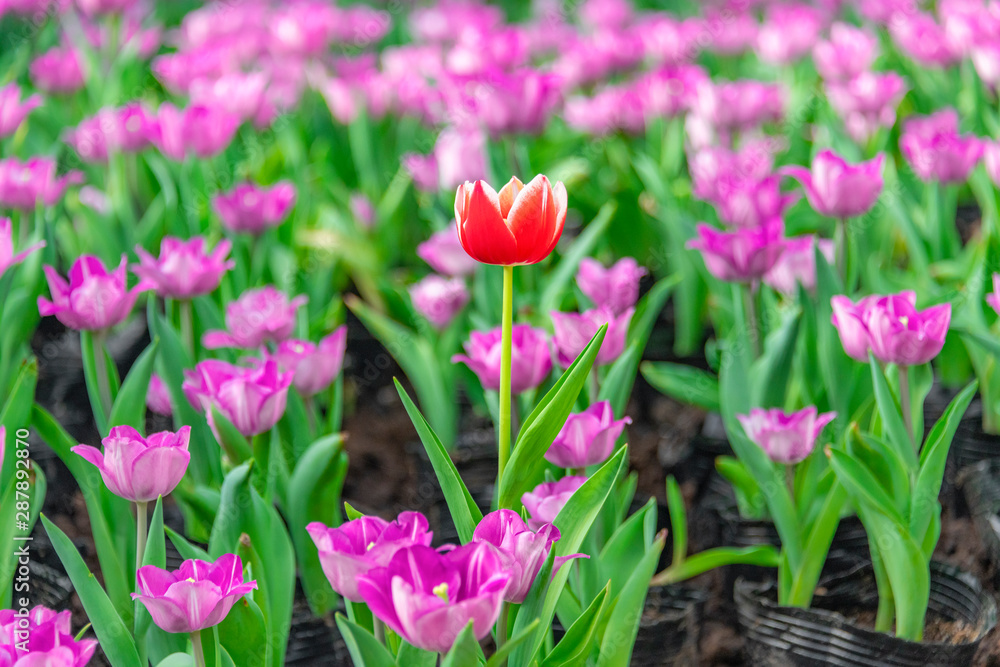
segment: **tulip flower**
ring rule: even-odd
[[[527,525],[533,530],[539,530],[543,525],[553,523],[560,512],[573,494],[588,480],[584,476],[568,476],[554,482],[545,482],[540,484],[531,491],[523,494],[521,500],[530,517]]]
[[[268,75],[263,72],[230,72],[214,79],[197,79],[192,82],[189,91],[192,103],[206,107],[222,109],[242,121],[252,121],[257,118],[267,101],[266,94]]]
[[[568,368],[587,345],[603,324],[609,325],[594,364],[599,366],[610,364],[620,357],[624,349],[629,327],[635,308],[629,308],[619,315],[615,315],[608,307],[604,306],[581,313],[565,313],[554,311],[550,313],[554,329],[553,341],[556,349],[557,362],[564,368]]]
[[[279,344],[276,351],[272,356],[283,370],[294,372],[293,384],[301,396],[308,398],[328,388],[340,373],[343,364],[346,347],[347,327],[343,325],[321,340],[318,345],[308,341],[298,340],[288,340]]]
[[[223,151],[230,144],[238,128],[240,118],[217,105],[193,104],[182,111],[171,104],[164,102],[158,109],[155,123],[151,131],[153,142],[166,156],[175,161],[183,161],[190,152],[203,159],[212,157]]]
[[[40,95],[32,95],[22,101],[21,92],[17,84],[12,83],[0,88],[0,139],[14,134],[31,111],[41,105],[42,101]]]
[[[843,296],[834,296],[831,301],[833,311],[832,322],[836,326],[846,353],[856,361],[867,362],[869,349],[881,363],[892,363],[902,366],[922,365],[933,359],[942,349],[951,319],[951,304],[945,303],[920,311],[916,311],[916,294],[910,290],[893,295],[865,297],[856,304]]]
[[[733,8],[728,7],[721,9],[707,8],[704,13],[703,32],[710,41],[707,47],[709,51],[723,55],[738,55],[747,51],[755,42],[759,28],[759,23],[755,15],[744,9],[740,11],[736,9],[734,4]]]
[[[944,30],[931,15],[919,12],[898,12],[890,23],[889,31],[897,47],[920,65],[927,68],[946,68],[957,63],[960,59],[960,54],[953,51]]]
[[[484,178],[487,172],[486,161],[486,136],[481,130],[467,128],[449,127],[441,132],[435,144],[433,154],[426,156],[411,154],[403,156],[403,164],[411,174],[416,186],[423,191],[432,192],[459,187],[469,178]]]
[[[772,176],[774,147],[768,141],[749,141],[744,143],[738,151],[716,146],[693,151],[688,156],[689,170],[691,175],[693,194],[699,199],[717,204],[732,196],[735,189],[734,185],[744,180],[753,183],[760,183]]]
[[[986,301],[1000,316],[1000,273],[993,273],[992,280],[993,292],[986,295]]]
[[[283,415],[286,407],[288,390],[293,380],[294,372],[281,372],[276,361],[268,359],[255,368],[246,368],[215,360],[207,360],[199,363],[194,370],[185,370],[184,392],[191,404],[207,414],[209,425],[216,431],[211,409],[215,408],[235,426],[237,430],[245,436],[259,435],[273,428]]]
[[[185,560],[179,569],[172,572],[150,565],[139,568],[136,574],[138,593],[133,593],[132,598],[142,603],[148,610],[154,623],[166,632],[194,634],[217,625],[225,619],[236,601],[258,587],[256,581],[244,582],[242,560],[234,554],[225,554],[212,563],[196,559]]]
[[[466,252],[459,238],[456,227],[450,226],[445,229],[435,233],[426,241],[419,244],[417,248],[417,255],[429,264],[436,272],[449,276],[465,276],[474,273],[479,263]]]
[[[813,58],[817,71],[825,80],[849,80],[870,68],[878,53],[878,39],[868,31],[838,21],[831,27],[829,40],[820,41],[813,48]]]
[[[606,306],[617,316],[635,305],[638,299],[639,281],[647,273],[646,269],[639,267],[635,259],[628,257],[620,260],[612,266],[605,269],[599,262],[591,258],[581,259],[576,281],[582,292],[598,307]]]
[[[814,235],[803,236],[786,239],[785,248],[775,264],[763,277],[763,282],[779,292],[791,296],[795,295],[799,284],[809,292],[813,292],[816,287],[816,264],[815,250],[817,246],[828,262],[833,263],[835,258],[834,241],[819,238]]]
[[[775,218],[756,228],[744,228],[731,232],[723,232],[702,223],[697,228],[698,238],[688,242],[687,247],[700,251],[709,272],[718,279],[729,282],[752,283],[762,278],[775,264],[784,250],[785,242],[783,237],[784,225],[780,219]]]
[[[172,400],[168,388],[160,376],[155,373],[151,375],[149,387],[146,396],[146,406],[152,412],[164,416],[171,416],[173,413]]]
[[[824,427],[837,416],[834,412],[819,414],[813,405],[797,412],[787,413],[777,408],[767,410],[759,408],[752,408],[749,415],[736,415],[750,440],[762,448],[770,459],[776,463],[787,465],[793,465],[806,459],[814,449],[818,438]]]
[[[123,107],[102,109],[95,115],[82,121],[78,126],[67,134],[66,141],[73,147],[83,160],[90,162],[106,162],[110,152],[138,152],[151,145],[156,129],[156,120],[141,103],[132,103]]]
[[[724,224],[744,228],[758,228],[775,218],[780,218],[788,207],[796,200],[796,196],[781,194],[778,176],[770,176],[760,180],[738,176],[720,179],[718,183],[718,197],[715,201],[715,207],[720,219]]]
[[[29,68],[31,81],[36,88],[44,92],[55,94],[67,94],[74,93],[82,89],[86,85],[79,55],[73,47],[56,47],[47,51],[33,60]]]
[[[397,551],[415,545],[430,546],[432,537],[426,517],[418,512],[403,512],[392,523],[375,516],[364,516],[347,522],[337,527],[328,527],[319,522],[313,522],[305,526],[317,547],[322,568],[334,591],[353,602],[362,602],[358,589],[359,577],[376,567],[386,567]]]
[[[475,639],[482,639],[489,634],[498,617],[512,574],[504,570],[504,563],[496,548],[482,542],[463,545],[442,554],[427,546],[417,545],[396,551],[387,566],[373,568],[358,578],[358,593],[374,615],[409,643],[419,648],[444,654],[449,651],[458,635],[471,623]]]
[[[46,245],[46,241],[41,241],[30,246],[18,254],[14,254],[12,223],[9,218],[0,218],[0,277],[12,266],[20,263],[29,255]]]
[[[354,218],[366,229],[370,229],[376,224],[376,211],[375,207],[370,199],[359,191],[351,195],[349,201],[349,207]]]
[[[962,183],[967,180],[969,173],[979,161],[983,148],[982,142],[974,135],[959,135],[958,130],[958,113],[953,109],[946,109],[928,116],[909,119],[905,122],[899,142],[900,150],[916,174],[925,182]]]
[[[116,426],[111,429],[109,436],[102,440],[103,450],[81,444],[71,450],[98,468],[107,487],[113,494],[134,502],[148,502],[171,493],[184,476],[190,460],[190,454],[188,450],[191,427],[183,426],[176,434],[166,431],[153,434],[145,438],[130,426]]]
[[[869,211],[877,200],[883,187],[882,171],[885,154],[880,154],[870,161],[854,164],[849,163],[831,150],[826,149],[817,154],[810,170],[797,166],[786,167],[780,172],[794,178],[802,184],[809,202],[815,211],[827,217],[841,219],[859,216]]]
[[[133,7],[137,2],[137,0],[74,0],[77,6],[86,16],[94,16],[112,13],[121,13]]]
[[[511,382],[512,393],[516,395],[537,387],[548,377],[552,363],[547,334],[542,330],[526,325],[513,325],[512,332]],[[500,327],[486,332],[473,331],[464,346],[466,354],[452,356],[452,363],[465,363],[479,378],[484,388],[495,391],[500,389],[501,381],[501,355],[502,333]]]
[[[49,206],[55,205],[62,197],[68,186],[81,183],[84,179],[80,172],[72,171],[61,177],[56,177],[57,166],[54,160],[44,157],[33,157],[22,163],[15,158],[0,159],[0,208],[12,208],[28,211],[34,211],[39,203]]]
[[[545,459],[557,466],[568,469],[580,469],[603,462],[613,453],[615,445],[626,424],[630,424],[632,420],[628,416],[616,421],[609,401],[601,401],[591,405],[582,412],[569,415],[564,425],[545,454]]]
[[[132,267],[134,273],[153,285],[157,293],[162,297],[185,300],[210,293],[217,288],[224,273],[235,266],[235,262],[227,259],[232,243],[226,239],[219,241],[210,255],[206,250],[204,237],[195,237],[187,241],[173,237],[165,237],[161,242],[159,258],[154,258],[139,245],[135,250],[141,263]]]
[[[131,290],[127,289],[126,259],[123,255],[120,265],[110,274],[99,258],[89,255],[83,255],[76,260],[70,269],[68,282],[59,275],[53,267],[45,265],[44,270],[53,300],[39,296],[37,301],[40,314],[44,316],[55,315],[58,320],[71,329],[90,331],[104,331],[120,323],[130,314],[139,294],[150,287],[144,280]]]
[[[896,72],[877,73],[871,72],[864,72],[845,82],[828,82],[826,92],[830,103],[842,118],[849,133],[856,142],[863,144],[869,141],[879,128],[891,128],[896,120],[896,109],[908,89],[904,81]]]
[[[429,321],[437,329],[444,329],[449,325],[468,302],[470,297],[464,281],[460,278],[447,278],[431,274],[409,288],[409,292],[415,309]]]
[[[286,218],[296,199],[296,190],[294,185],[289,182],[281,181],[268,188],[249,183],[240,184],[228,193],[217,195],[212,199],[213,207],[221,219],[224,227],[234,232],[241,232],[258,235],[270,228],[281,224]]]
[[[86,667],[97,649],[98,641],[91,639],[77,639],[72,631],[71,618],[73,613],[69,610],[57,612],[38,605],[22,616],[13,609],[0,609],[0,665],[7,667]]]
[[[754,129],[767,122],[778,122],[784,117],[785,97],[784,89],[780,85],[752,80],[721,82],[707,81],[698,87],[693,104],[694,114],[707,120],[712,127],[727,131]]]
[[[983,144],[983,161],[987,174],[996,187],[1000,187],[1000,142],[996,141],[985,141]]]
[[[209,349],[228,347],[248,349],[256,348],[268,342],[280,342],[290,337],[294,331],[298,308],[307,302],[307,297],[301,295],[289,300],[285,294],[271,286],[246,290],[237,300],[227,305],[225,318],[227,331],[208,331],[203,338],[203,345]]]
[[[825,22],[821,11],[806,4],[774,4],[769,7],[766,18],[758,33],[756,43],[756,52],[762,61],[777,65],[788,65],[802,58],[816,42]]]

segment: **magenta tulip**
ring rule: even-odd
[[[376,222],[377,211],[371,200],[365,194],[358,192],[354,192],[349,199],[349,207],[353,216],[365,229],[369,229],[373,228]]]
[[[63,196],[68,186],[83,182],[83,176],[80,172],[72,171],[61,177],[56,177],[57,165],[54,159],[43,157],[31,157],[24,163],[15,158],[0,159],[0,208],[12,208],[27,211],[34,211],[39,203],[49,206],[55,205]]]
[[[143,281],[129,291],[127,287],[126,259],[123,255],[120,265],[110,274],[99,258],[85,254],[76,260],[69,271],[69,283],[59,275],[53,267],[45,265],[44,270],[52,297],[52,301],[40,296],[37,301],[40,314],[44,316],[55,315],[58,320],[71,329],[93,331],[107,330],[125,320],[131,312],[139,294],[151,287]]]
[[[212,203],[224,226],[231,231],[259,235],[268,229],[282,223],[287,217],[296,199],[296,190],[294,185],[289,182],[281,181],[270,187],[261,187],[249,182],[237,185],[232,191],[214,196]]]
[[[108,489],[118,496],[134,502],[148,502],[171,493],[184,476],[190,461],[189,444],[191,427],[185,425],[176,433],[166,431],[153,434],[145,438],[131,426],[116,426],[111,429],[109,436],[102,440],[104,451],[91,446],[81,445],[73,447],[72,451],[97,467]]]
[[[312,522],[306,528],[317,547],[322,568],[334,591],[353,602],[362,602],[358,589],[358,578],[373,568],[387,566],[397,551],[415,545],[429,546],[433,535],[428,530],[428,522],[425,516],[418,512],[403,512],[392,523],[375,516],[364,516],[347,522],[337,527],[328,527],[319,522]]]
[[[112,13],[121,13],[131,8],[137,4],[138,0],[74,0],[77,6],[86,16],[94,16]]]
[[[46,245],[45,241],[41,241],[30,246],[26,249],[19,253],[14,254],[13,242],[12,221],[8,218],[0,218],[0,277],[12,266],[20,263],[29,255]]]
[[[608,307],[600,307],[581,313],[565,313],[554,311],[550,313],[554,329],[553,341],[556,349],[557,363],[567,369],[587,345],[602,325],[609,324],[606,333],[594,364],[600,366],[610,364],[619,358],[624,350],[628,331],[635,308],[629,308],[617,316]]]
[[[418,245],[417,254],[437,272],[449,276],[464,276],[474,273],[479,263],[468,255],[462,245],[455,225],[449,225],[446,229],[436,232],[426,241]]]
[[[172,399],[168,388],[160,376],[155,373],[151,375],[149,387],[146,396],[146,407],[152,412],[164,416],[171,416],[173,412]]]
[[[276,351],[272,356],[283,370],[294,372],[293,385],[302,397],[310,397],[328,388],[337,377],[342,369],[346,347],[347,327],[343,325],[324,338],[317,344],[301,340],[288,340],[279,344]]]
[[[253,368],[240,367],[222,361],[212,360],[201,361],[193,370],[185,370],[184,392],[191,404],[206,413],[210,426],[215,430],[212,408],[216,409],[235,426],[237,430],[245,436],[259,435],[271,429],[283,416],[287,403],[287,395],[293,379],[293,372],[281,372],[276,361],[269,359]]]
[[[972,135],[960,135],[958,131],[958,113],[953,109],[945,109],[929,116],[911,118],[905,122],[899,142],[901,152],[920,179],[926,182],[961,183],[967,180],[969,172],[977,165],[984,147],[979,138]]]
[[[992,277],[992,283],[993,289],[992,293],[986,295],[986,301],[1000,316],[1000,273],[994,273]]]
[[[29,68],[31,81],[38,90],[53,94],[67,94],[76,92],[84,87],[85,80],[79,55],[73,47],[55,47],[36,57],[32,62]]]
[[[730,282],[750,283],[758,280],[774,267],[785,247],[783,222],[776,217],[757,228],[744,228],[729,232],[723,232],[704,224],[697,226],[698,238],[688,242],[687,247],[700,251],[709,272],[718,279]]]
[[[878,39],[868,31],[854,27],[844,23],[837,22],[831,27],[829,40],[820,41],[813,48],[813,58],[817,71],[825,80],[849,80],[869,69],[878,54]]]
[[[642,277],[647,274],[646,269],[639,267],[635,259],[627,256],[610,267],[606,268],[596,260],[589,258],[581,259],[576,281],[582,292],[598,307],[606,306],[616,315],[620,315],[637,303],[639,294],[639,283]]]
[[[301,295],[289,300],[284,293],[271,286],[246,290],[237,300],[227,305],[225,318],[227,331],[208,331],[203,338],[203,345],[209,349],[228,347],[248,349],[256,348],[268,342],[280,342],[290,337],[294,331],[298,308],[307,302],[307,297]]]
[[[849,133],[855,141],[862,144],[868,142],[880,128],[891,128],[896,120],[896,109],[907,91],[906,82],[895,72],[878,73],[874,72],[864,72],[845,82],[828,82],[826,92],[830,103],[842,118]]]
[[[155,123],[151,130],[151,135],[153,142],[163,154],[175,161],[183,161],[190,152],[203,159],[212,157],[224,151],[234,137],[240,122],[239,117],[217,105],[193,104],[185,109],[178,109],[166,101],[161,104],[157,112]]]
[[[540,484],[531,491],[522,495],[521,501],[530,516],[528,524],[531,529],[536,531],[544,525],[553,523],[562,509],[575,492],[588,480],[584,476],[568,476],[554,482],[545,482]]]
[[[952,49],[944,30],[931,15],[919,12],[897,12],[890,23],[889,31],[897,47],[920,65],[927,68],[945,68],[958,63],[962,56]]]
[[[816,42],[826,20],[821,11],[804,3],[774,4],[769,6],[766,18],[758,33],[756,43],[756,52],[762,61],[777,65],[788,65],[802,58]]]
[[[475,639],[482,639],[489,634],[498,617],[512,574],[504,570],[504,562],[495,548],[488,544],[480,542],[463,545],[442,554],[427,546],[418,545],[396,551],[387,566],[372,569],[358,578],[358,593],[375,616],[408,642],[416,647],[440,653],[449,651],[458,635],[471,623]]]
[[[739,176],[734,178],[723,178],[717,183],[718,197],[715,201],[715,207],[721,221],[727,225],[743,228],[759,228],[775,218],[780,218],[797,197],[781,193],[779,177],[769,176],[760,180]]]
[[[0,88],[0,139],[14,134],[31,111],[41,105],[41,96],[33,95],[23,100],[21,98],[21,90],[15,82]]]
[[[699,86],[694,104],[694,114],[705,119],[714,127],[727,130],[746,130],[753,129],[767,122],[778,122],[784,117],[785,93],[781,85],[752,80],[743,80],[730,82],[715,82],[709,81]]]
[[[195,237],[187,241],[173,237],[165,237],[161,242],[159,258],[154,258],[139,245],[135,250],[141,263],[132,267],[134,273],[153,285],[157,293],[162,297],[185,300],[213,292],[218,286],[224,273],[235,266],[235,261],[226,259],[231,248],[231,241],[224,239],[218,242],[210,255],[206,250],[204,237]]]
[[[109,153],[122,152],[138,152],[151,145],[156,130],[155,119],[141,103],[133,103],[124,107],[102,109],[95,115],[81,121],[77,127],[67,133],[66,140],[76,151],[85,162],[107,162]]]
[[[580,469],[603,462],[613,453],[616,443],[626,424],[631,424],[632,420],[628,417],[615,421],[610,401],[601,401],[591,405],[582,412],[569,415],[564,425],[545,454],[545,459],[557,466],[568,469]]]
[[[414,308],[430,322],[437,329],[444,329],[449,325],[469,301],[470,296],[462,278],[447,278],[437,275],[431,274],[408,288]]]
[[[548,376],[552,366],[548,337],[544,331],[524,324],[517,324],[512,327],[511,384],[512,394],[516,395],[539,386]],[[500,383],[501,353],[502,336],[501,327],[485,332],[473,331],[464,346],[467,355],[456,355],[451,358],[453,363],[465,363],[479,378],[484,388],[495,391],[499,391]]]
[[[771,460],[779,464],[793,465],[806,459],[814,449],[818,438],[824,427],[837,416],[834,412],[819,414],[813,405],[797,412],[787,413],[777,408],[767,410],[759,408],[752,408],[749,415],[736,415],[750,440],[762,448]]]
[[[869,349],[880,362],[908,366],[929,363],[942,349],[951,319],[951,304],[945,303],[920,311],[916,311],[916,294],[910,290],[893,295],[864,297],[856,305],[845,296],[834,296],[831,301],[833,311],[832,322],[836,326],[846,353],[856,361],[867,362]]]
[[[35,606],[30,612],[25,609],[23,614],[11,609],[0,610],[0,664],[4,667],[86,667],[97,649],[98,643],[92,639],[76,639],[71,623],[72,612],[68,610],[57,612],[41,606]]]
[[[834,263],[834,241],[819,238],[814,235],[803,236],[786,239],[785,248],[775,264],[763,277],[763,282],[783,294],[793,296],[797,293],[799,283],[809,292],[814,292],[816,285],[816,264],[815,249],[817,245],[828,263]]]
[[[864,214],[874,206],[883,188],[882,172],[885,154],[880,154],[870,161],[854,164],[849,163],[831,150],[822,150],[813,160],[811,169],[796,166],[786,167],[781,172],[794,178],[801,183],[810,204],[816,212],[831,218],[846,219]]]
[[[169,633],[192,633],[216,626],[224,620],[237,600],[258,587],[256,581],[244,582],[243,566],[240,558],[233,554],[225,554],[212,563],[195,559],[185,560],[178,570],[172,572],[150,565],[140,567],[136,574],[138,593],[133,593],[132,598],[142,603],[147,609],[156,625]]]

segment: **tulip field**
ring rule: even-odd
[[[1000,658],[1000,0],[0,0],[0,667],[400,667],[987,666]]]

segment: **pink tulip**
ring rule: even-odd
[[[22,101],[20,89],[16,83],[12,83],[0,88],[0,139],[14,134],[31,111],[41,105],[42,101],[40,95],[32,95]]]
[[[466,305],[470,297],[463,278],[445,278],[432,273],[408,289],[415,309],[422,315],[438,330],[446,328]]]
[[[552,366],[547,334],[542,330],[523,324],[516,324],[512,330],[511,383],[512,394],[516,395],[537,387],[547,378]],[[498,391],[500,386],[501,348],[502,336],[501,327],[486,332],[472,331],[469,339],[464,345],[466,354],[452,356],[452,363],[465,363],[479,378],[485,389]]]
[[[796,195],[783,194],[780,190],[780,179],[776,176],[770,176],[760,180],[749,178],[721,178],[717,184],[719,196],[714,203],[719,218],[725,224],[741,228],[760,228],[770,221],[781,217],[785,211],[796,199]]]
[[[699,86],[694,101],[694,114],[705,119],[714,127],[729,131],[754,129],[767,122],[778,122],[784,117],[785,93],[781,85],[752,80],[727,82],[706,82]]]
[[[29,611],[25,609],[23,614],[11,609],[0,610],[0,664],[4,667],[86,667],[97,649],[98,643],[92,639],[77,640],[72,630],[71,619],[73,613],[69,610],[57,612],[39,605]]]
[[[494,136],[503,134],[520,133],[538,134],[542,131],[556,108],[562,102],[561,81],[557,75],[544,73],[529,69],[524,69],[508,74],[493,72],[475,92],[475,111],[477,116]]]
[[[602,401],[591,405],[582,412],[570,415],[545,455],[545,459],[557,466],[568,469],[578,469],[604,462],[613,452],[616,443],[626,425],[632,422],[631,418],[627,417],[616,421],[609,401]]]
[[[604,340],[594,362],[596,366],[606,365],[615,361],[623,353],[630,322],[635,309],[631,307],[617,315],[605,305],[582,313],[565,313],[554,311],[550,313],[554,329],[553,341],[556,349],[557,362],[564,368],[568,368],[587,345],[603,324],[608,324]]]
[[[418,245],[416,254],[425,261],[437,272],[448,276],[464,276],[473,274],[480,264],[468,255],[462,245],[455,225],[449,225],[446,229],[436,232],[426,241]]]
[[[12,266],[20,263],[28,256],[46,245],[46,241],[41,241],[30,246],[18,254],[14,255],[12,223],[9,218],[0,218],[0,277]]]
[[[99,258],[85,254],[76,260],[70,269],[68,282],[59,275],[53,267],[45,265],[44,270],[52,297],[52,302],[39,295],[37,302],[40,314],[44,316],[55,315],[58,320],[71,329],[93,331],[106,330],[124,321],[131,312],[139,294],[149,289],[150,285],[143,281],[131,290],[127,289],[126,259],[123,255],[120,265],[110,274]]]
[[[756,42],[759,24],[755,16],[751,12],[727,8],[721,10],[710,8],[705,11],[702,27],[702,35],[706,35],[709,41],[708,50],[721,55],[738,55],[747,51]]]
[[[408,152],[401,157],[401,163],[409,174],[416,189],[422,192],[435,193],[439,191],[439,182],[437,161],[434,155],[422,155]]]
[[[911,14],[917,11],[918,0],[863,0],[855,3],[862,16],[873,22],[887,25],[894,21],[899,14]]]
[[[366,196],[359,192],[355,192],[350,196],[349,203],[350,210],[355,219],[366,229],[370,229],[376,224],[376,210],[371,200]]]
[[[438,189],[453,190],[466,181],[473,181],[485,178],[487,174],[486,159],[486,137],[481,131],[464,128],[446,128],[439,136],[435,144],[434,151],[438,174]]]
[[[993,183],[1000,188],[1000,142],[996,141],[983,141],[983,162],[987,173]]]
[[[298,308],[307,302],[307,297],[301,295],[289,300],[285,294],[271,286],[266,286],[261,288],[248,289],[235,301],[228,304],[226,308],[226,321],[227,331],[210,331],[205,334],[202,342],[207,349],[214,349],[225,347],[233,347],[247,349],[256,348],[268,342],[280,342],[291,336],[294,330]]]
[[[1000,273],[994,273],[992,277],[993,292],[987,295],[986,298],[987,303],[1000,315]]]
[[[77,6],[86,16],[93,16],[114,13],[121,13],[130,9],[137,4],[137,0],[74,0]]]
[[[866,143],[879,129],[892,127],[896,120],[896,109],[908,89],[904,81],[896,72],[879,73],[863,72],[847,82],[828,82],[827,87],[827,95],[833,107],[843,119],[846,127],[852,138],[859,143]]]
[[[708,271],[714,276],[722,281],[749,283],[760,279],[773,268],[784,250],[785,242],[783,237],[784,227],[783,222],[777,217],[756,228],[742,228],[732,232],[723,232],[702,223],[697,228],[698,238],[688,242],[687,247],[700,251]]]
[[[774,153],[776,148],[766,141],[745,141],[737,152],[720,146],[714,146],[694,151],[688,156],[689,169],[693,183],[693,195],[699,199],[719,204],[730,197],[737,188],[734,184],[746,181],[753,183],[763,182],[772,175]]]
[[[1000,43],[995,38],[983,43],[977,43],[972,48],[971,59],[978,75],[985,84],[995,90],[1000,86]]]
[[[186,560],[176,572],[170,572],[151,565],[140,567],[136,574],[138,593],[133,593],[132,598],[142,603],[147,608],[155,625],[170,633],[192,633],[216,626],[224,620],[237,600],[258,587],[256,581],[244,582],[243,566],[240,558],[233,554],[225,554],[212,563],[195,559]]]
[[[813,405],[797,412],[787,413],[777,408],[768,410],[757,408],[752,408],[749,415],[736,415],[750,440],[762,448],[770,459],[776,463],[787,465],[794,465],[806,459],[813,450],[824,427],[837,416],[834,412],[819,414]]]
[[[56,177],[57,164],[53,159],[45,157],[33,157],[22,163],[16,158],[0,159],[0,208],[13,208],[33,212],[39,203],[51,207],[61,200],[68,186],[81,183],[84,179],[80,172],[72,171],[61,177]]]
[[[44,92],[55,94],[67,94],[76,92],[84,87],[85,81],[79,55],[73,47],[55,47],[35,58],[29,68],[31,80],[35,87]]]
[[[606,306],[617,316],[637,304],[639,293],[639,283],[642,277],[647,274],[646,269],[639,267],[634,258],[626,257],[606,269],[597,261],[591,258],[582,259],[575,281],[581,290],[597,307]]]
[[[183,161],[190,152],[202,159],[213,157],[226,149],[235,135],[240,122],[239,117],[218,106],[209,106],[202,104],[194,104],[181,111],[166,101],[158,108],[155,124],[151,131],[153,142],[166,156],[176,161]]]
[[[176,434],[166,431],[153,434],[145,438],[130,426],[116,426],[111,429],[109,436],[101,440],[105,451],[86,445],[73,446],[72,451],[97,467],[108,489],[116,495],[133,502],[148,502],[169,494],[176,488],[186,472],[190,461],[189,444],[191,427],[183,426]]]
[[[270,187],[263,187],[248,182],[237,185],[232,191],[215,196],[212,201],[214,209],[221,219],[224,226],[231,231],[259,235],[268,229],[282,223],[286,218],[296,199],[296,188],[291,182],[281,181]]]
[[[252,368],[239,367],[222,361],[208,360],[199,363],[194,370],[185,370],[184,392],[191,404],[207,414],[209,425],[216,431],[211,409],[215,408],[234,425],[239,432],[248,437],[269,431],[283,416],[287,403],[287,395],[293,379],[293,372],[281,372],[276,361],[269,359]]]
[[[192,103],[210,108],[222,109],[243,121],[252,121],[257,118],[266,102],[267,74],[258,71],[249,73],[239,72],[228,73],[214,79],[195,79],[189,88]]]
[[[475,639],[482,639],[489,634],[498,617],[512,574],[504,570],[504,561],[493,546],[479,542],[463,545],[443,554],[421,544],[396,551],[387,566],[374,568],[358,578],[358,593],[375,616],[408,642],[416,647],[444,654],[450,650],[457,637],[471,622]]]
[[[953,109],[946,109],[928,116],[911,118],[905,122],[899,142],[901,152],[918,176],[925,182],[961,183],[967,180],[969,173],[979,161],[983,148],[982,142],[974,135],[959,135],[958,130],[958,113]]]
[[[802,184],[809,202],[815,211],[827,217],[842,219],[856,217],[868,212],[875,204],[883,188],[882,172],[885,154],[880,154],[870,161],[854,164],[849,163],[831,150],[826,149],[817,154],[813,161],[811,170],[795,166],[783,168],[780,172],[794,178]]]
[[[432,533],[428,531],[428,522],[425,516],[418,512],[403,512],[392,522],[373,516],[364,516],[347,522],[337,527],[328,527],[319,522],[312,522],[306,528],[317,547],[322,568],[334,591],[353,602],[362,602],[358,591],[359,577],[378,567],[386,567],[397,551],[414,545],[429,546],[432,539]]]
[[[933,16],[919,12],[898,13],[891,22],[889,28],[892,37],[898,48],[923,67],[932,68],[947,68],[959,62],[961,56],[952,50],[944,30],[935,20]]]
[[[218,287],[224,273],[235,266],[235,261],[226,259],[231,248],[231,242],[226,239],[219,241],[210,255],[206,250],[204,237],[195,237],[187,241],[173,237],[165,237],[161,242],[159,258],[154,258],[139,245],[135,250],[141,263],[132,267],[135,274],[153,285],[157,293],[162,297],[184,300],[211,293]]]
[[[588,479],[582,476],[567,476],[555,482],[544,482],[531,491],[522,495],[521,501],[529,515],[528,526],[533,530],[538,530],[546,524],[552,524],[571,497]]]
[[[344,324],[320,341],[318,345],[308,341],[296,340],[287,340],[279,344],[276,351],[272,356],[283,370],[294,372],[293,384],[302,397],[310,397],[328,388],[340,373],[342,369],[346,347],[347,328]]]
[[[172,399],[170,394],[168,388],[160,376],[155,373],[151,375],[149,387],[146,396],[146,405],[149,411],[164,416],[172,416],[173,412]]]
[[[832,323],[836,326],[846,353],[852,358],[863,363],[868,361],[869,349],[880,362],[908,366],[926,364],[941,352],[948,330],[951,317],[951,304],[945,303],[920,311],[915,310],[916,294],[910,290],[893,295],[864,297],[856,305],[845,296],[834,296],[830,302],[833,310]]]
[[[820,41],[813,48],[813,58],[817,71],[825,80],[849,80],[869,69],[878,54],[878,39],[868,31],[854,27],[844,23],[837,22],[831,27],[829,40]]]
[[[762,61],[776,65],[788,65],[802,58],[816,42],[826,20],[821,11],[806,4],[773,4],[768,9],[766,18],[757,35],[756,51]]]
[[[813,292],[816,287],[816,273],[815,250],[817,245],[828,263],[834,263],[834,241],[819,238],[812,234],[786,239],[785,248],[775,264],[763,277],[763,282],[781,293],[791,296],[795,295],[799,284],[809,292]]]

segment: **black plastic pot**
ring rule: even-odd
[[[817,594],[810,609],[783,607],[777,604],[774,582],[760,583],[740,579],[735,586],[735,598],[739,620],[746,637],[746,648],[750,664],[760,667],[774,667],[834,665],[838,667],[966,667],[970,665],[982,639],[997,623],[997,604],[975,578],[948,565],[931,563],[931,588],[928,617],[948,622],[961,622],[972,630],[972,640],[953,643],[907,641],[860,626],[850,619],[860,613],[873,613],[877,606],[877,589],[870,566],[825,580],[822,594]]]
[[[631,663],[632,667],[663,667],[671,665],[695,665],[698,661],[698,645],[700,634],[700,624],[707,594],[703,591],[685,586],[654,586],[648,592],[644,611],[634,646]]]
[[[981,461],[1000,458],[1000,435],[986,433],[982,427],[982,410],[981,401],[977,398],[970,406],[965,415],[960,422],[949,453],[949,461],[955,474],[968,466],[973,465]]]
[[[958,480],[971,516],[992,563],[1000,563],[1000,458],[982,461],[963,470]],[[1000,583],[1000,570],[994,576],[994,583]]]

